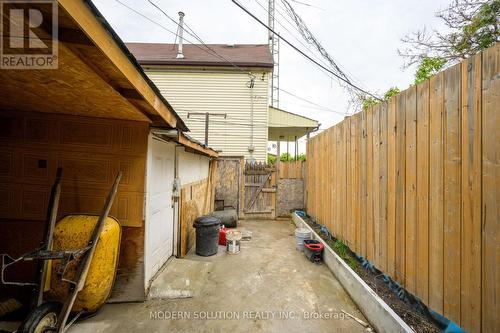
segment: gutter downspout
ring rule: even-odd
[[[174,182],[177,184],[178,188],[177,190],[179,195],[173,197],[174,201],[173,199],[174,236],[175,243],[173,255],[178,258],[180,254],[181,250],[180,219],[181,200],[180,196],[181,190],[181,182],[179,178],[179,156],[178,149],[179,147],[184,148],[184,145],[177,144],[174,148]]]
[[[252,74],[251,78],[248,85],[247,85],[250,90],[251,107],[250,112],[250,117],[251,127],[250,125],[251,131],[251,137],[250,146],[248,147],[248,151],[249,151],[253,160],[253,154],[255,149],[254,144],[254,94],[255,78]]]

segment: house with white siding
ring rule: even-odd
[[[142,66],[146,73],[172,105],[191,131],[189,135],[202,143],[207,144],[218,152],[220,156],[243,156],[248,160],[265,161],[267,156],[268,130],[269,79],[273,68],[273,61],[268,45],[226,45],[220,44],[198,45],[184,45],[182,56],[178,57],[178,44],[128,43],[127,47]],[[209,132],[206,138],[206,128]]]

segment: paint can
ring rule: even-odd
[[[226,232],[226,250],[228,254],[236,254],[240,253],[240,248],[241,244],[242,234],[240,231],[236,230],[230,230]]]

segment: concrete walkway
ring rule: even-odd
[[[75,333],[124,332],[328,332],[364,332],[363,327],[352,319],[343,316],[342,309],[365,321],[363,316],[342,287],[325,265],[312,264],[302,254],[295,250],[294,237],[294,226],[288,221],[241,221],[239,228],[253,231],[253,239],[249,242],[243,242],[241,254],[229,255],[220,250],[216,256],[205,258],[190,254],[184,259],[171,261],[153,284],[151,296],[171,299],[152,299],[144,303],[108,304],[94,317],[76,324],[69,332]]]

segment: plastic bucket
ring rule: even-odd
[[[296,249],[302,252],[303,250],[304,252],[304,240],[308,240],[312,238],[312,235],[310,230],[306,228],[298,228],[295,230],[296,242]]]
[[[240,248],[241,244],[242,234],[240,231],[235,230],[231,230],[226,232],[226,250],[228,254],[236,254],[240,253]]]
[[[310,239],[312,240],[304,240],[304,252],[307,258],[312,262],[318,263],[322,261],[322,255],[324,247],[324,246],[320,241]]]

